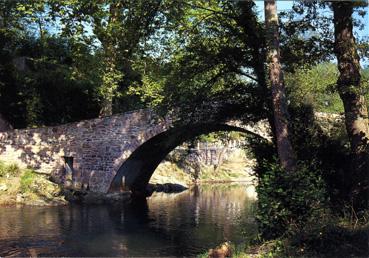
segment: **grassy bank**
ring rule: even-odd
[[[0,205],[26,204],[27,205],[55,205],[64,204],[65,202],[64,198],[60,196],[61,188],[57,185],[49,181],[45,175],[39,174],[30,169],[22,169],[14,164],[5,164],[4,162],[0,162]]]

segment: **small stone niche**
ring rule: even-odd
[[[72,186],[72,184],[74,172],[73,164],[74,158],[70,156],[64,156],[64,183],[66,187],[71,186]]]

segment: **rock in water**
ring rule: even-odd
[[[232,250],[230,245],[229,242],[226,242],[224,243],[218,247],[214,249],[210,249],[208,253],[208,257],[215,258],[219,258],[232,257]]]

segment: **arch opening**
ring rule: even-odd
[[[219,131],[235,131],[242,132],[246,134],[261,138],[263,137],[246,129],[240,127],[223,124],[194,124],[177,127],[174,127],[151,138],[136,149],[122,165],[118,170],[111,183],[109,190],[109,192],[117,192],[130,190],[130,191],[138,193],[145,193],[147,186],[154,171],[170,152],[183,143],[201,135]]]

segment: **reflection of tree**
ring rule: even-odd
[[[212,245],[217,244],[226,238],[232,240],[235,238],[234,231],[241,231],[245,230],[254,233],[256,228],[253,219],[251,201],[247,198],[247,194],[244,187],[236,186],[231,186],[223,187],[219,185],[212,187],[208,186],[195,187],[186,192],[171,196],[158,194],[154,194],[152,198],[149,199],[150,211],[151,216],[156,216],[157,226],[170,231],[171,228],[182,227],[186,229],[188,235],[182,241],[189,241],[190,238],[194,246],[197,243],[202,243],[203,247],[207,244]],[[163,219],[160,210],[165,210],[167,214]],[[241,221],[243,224],[244,228],[240,228]],[[253,223],[245,223],[244,220]]]
[[[199,225],[200,213],[200,208],[199,197],[200,195],[199,188],[196,184],[191,190],[192,190],[194,199],[195,199],[195,210],[194,214],[195,218],[195,225],[197,226]]]

